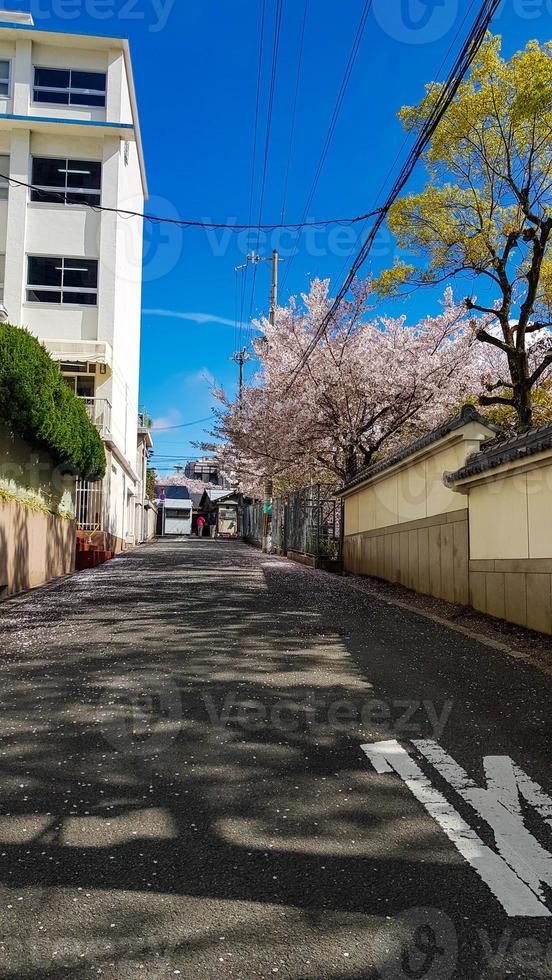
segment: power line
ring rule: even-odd
[[[302,221],[305,221],[312,204],[333,139],[345,97],[372,5],[373,0],[366,0],[353,42],[329,125],[303,213]],[[283,284],[284,290],[297,252],[296,247],[289,261]]]
[[[258,64],[254,126],[251,180],[250,186],[249,207],[249,225],[251,225],[253,208],[253,204],[254,184],[256,168],[257,142],[259,117],[262,71],[266,8],[266,0],[263,0],[261,16],[259,56]]]
[[[263,165],[259,203],[259,218],[257,228],[257,242],[253,252],[258,251],[266,185],[274,104],[276,85],[278,58],[280,41],[283,5],[283,0],[276,0],[276,6],[272,52],[271,74],[270,81],[264,144]],[[256,265],[254,265],[253,272],[248,323],[251,323],[254,301],[256,274]],[[249,340],[250,326],[248,332],[248,342]]]
[[[209,416],[201,419],[186,423],[177,425],[169,426],[158,428],[152,428],[151,432],[156,432],[169,431],[193,426],[204,422],[211,421],[213,417]]]
[[[343,284],[321,324],[293,370],[285,392],[289,391],[296,379],[298,373],[306,362],[320,340],[363,264],[368,256],[376,236],[391,207],[403,189],[422,154],[454,98],[463,79],[478,51],[501,0],[484,0],[480,8],[474,24],[436,100],[423,124],[413,147],[395,182],[384,206],[380,211]]]
[[[295,130],[298,100],[302,70],[304,46],[308,9],[308,0],[304,0],[304,9],[301,30],[299,48],[296,80],[293,103],[288,152],[284,182],[281,216],[282,223],[284,218],[292,156],[293,145]]]
[[[260,110],[260,104],[264,42],[266,11],[266,0],[262,1],[260,36],[255,105],[253,146],[251,176],[250,185],[248,222],[250,226],[252,221],[257,152],[258,129]],[[243,324],[249,267],[247,261],[242,271],[242,282],[240,316],[240,324]],[[243,327],[240,327],[240,348],[242,340]]]
[[[469,5],[464,14],[460,23],[453,36],[446,53],[440,63],[435,73],[436,77],[439,77],[444,68],[461,32],[469,17],[475,5],[476,0],[470,0]],[[374,205],[377,201],[389,181],[396,166],[402,156],[404,150],[408,143],[410,138],[410,133],[406,134],[396,155],[374,198]],[[355,247],[360,239],[366,232],[367,221],[364,227],[359,230],[357,238],[355,242]],[[340,270],[337,279],[339,281],[347,268],[348,258]],[[430,93],[434,90],[436,83],[432,83]]]
[[[225,222],[213,222],[206,220],[178,219],[159,216],[148,213],[109,207],[85,201],[75,204],[67,204],[64,192],[52,191],[36,185],[22,181],[5,174],[0,173],[0,180],[4,181],[10,185],[24,188],[31,191],[40,197],[48,199],[47,203],[64,203],[68,208],[75,207],[86,207],[98,213],[106,212],[119,215],[124,218],[139,218],[157,224],[166,224],[180,227],[184,229],[197,228],[211,231],[220,230],[227,230],[235,232],[248,231],[268,232],[280,230],[300,230],[306,227],[323,228],[332,225],[350,225],[366,220],[371,214],[363,214],[353,217],[334,218],[321,220],[295,223],[253,224],[244,224]],[[57,199],[52,202],[52,198]]]

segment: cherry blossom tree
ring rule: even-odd
[[[304,356],[330,307],[329,281],[313,280],[309,293],[277,310],[274,324],[263,318],[255,324],[261,334],[254,345],[261,367],[252,384],[244,388],[241,399],[233,403],[218,391],[221,406],[217,434],[244,484],[260,486],[266,479],[289,486],[327,477],[345,480],[358,468],[440,422],[472,393],[479,393],[482,368],[477,344],[466,306],[455,304],[450,290],[446,292],[440,313],[409,326],[405,318],[373,317],[370,279],[356,283],[349,301],[345,301],[308,358]]]

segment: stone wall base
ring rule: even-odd
[[[430,595],[458,604],[467,605],[470,600],[468,563],[469,559],[468,516],[467,508],[428,518],[346,536],[344,540],[344,570],[352,573],[376,577],[402,585],[417,592]]]
[[[470,560],[470,589],[471,603],[476,609],[496,618],[504,619],[515,624],[552,635],[552,559],[499,559],[495,560]]]

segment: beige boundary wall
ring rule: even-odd
[[[552,425],[505,441],[492,441],[495,434],[472,409],[464,409],[462,415],[387,462],[369,468],[344,489],[344,568],[348,572],[378,577],[456,603],[472,605],[477,611],[552,635]]]
[[[76,527],[74,518],[75,498],[75,478],[54,467],[51,460],[46,454],[36,451],[5,428],[0,426],[0,596],[10,595],[42,584],[75,569]]]
[[[468,515],[467,508],[413,522],[391,526],[378,530],[345,537],[344,548],[344,564],[347,571],[382,578],[388,581],[401,584],[420,593],[428,594],[454,602],[467,604],[469,592],[468,573]]]
[[[461,468],[470,454],[479,450],[483,441],[494,435],[473,409],[466,409],[462,414],[383,464],[377,464],[365,471],[355,483],[344,490],[344,566],[347,571],[384,578],[420,592],[463,604],[469,601],[468,565],[469,559],[468,528],[468,500],[443,483],[443,472]]]
[[[14,500],[0,499],[0,595],[5,596],[38,586],[75,569],[75,545],[76,527],[74,521],[51,514],[33,510],[29,507]]]
[[[454,489],[463,494],[469,503],[470,541],[470,603],[477,609],[496,617],[546,633],[552,634],[552,449],[528,457],[515,459],[493,469],[454,480]]]

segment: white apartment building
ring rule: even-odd
[[[78,484],[76,517],[82,528],[105,533],[106,545],[118,550],[142,538],[143,474],[137,472],[138,401],[142,250],[142,219],[119,216],[117,209],[142,212],[148,195],[128,41],[124,39],[53,32],[34,27],[31,15],[0,10],[0,175],[0,261],[0,290],[9,321],[26,327],[44,343],[70,384],[83,399],[105,442],[108,473],[101,485]],[[92,206],[99,205],[110,210],[98,212]]]

